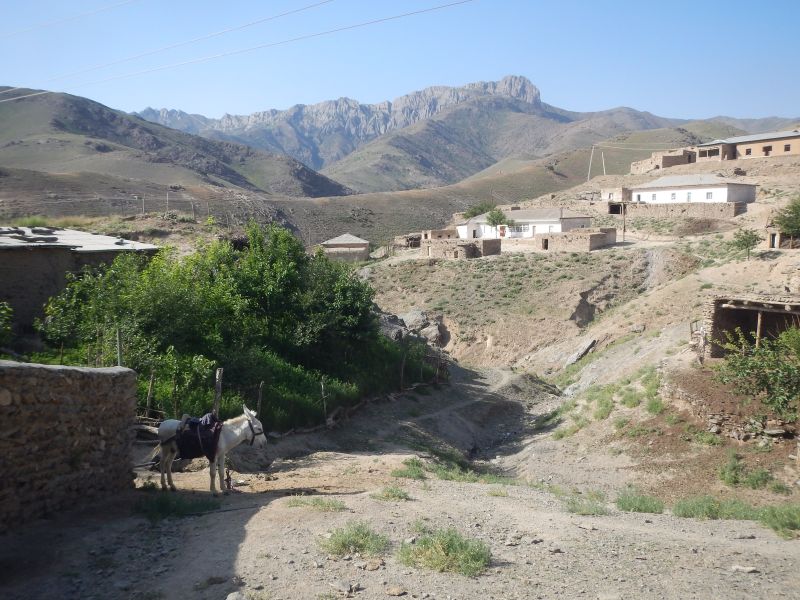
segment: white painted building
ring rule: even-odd
[[[757,186],[709,174],[692,175],[666,176],[650,182],[630,187],[630,202],[637,203],[666,204],[671,203],[717,203],[734,202],[749,203],[755,201]]]
[[[467,221],[456,226],[459,239],[473,239],[488,238],[492,239],[525,238],[532,238],[535,234],[565,232],[575,229],[587,228],[591,226],[591,217],[563,208],[538,208],[534,209],[511,209],[503,211],[506,217],[513,221],[513,225],[490,226],[487,222],[487,213],[471,218]]]

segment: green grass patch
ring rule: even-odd
[[[171,493],[153,493],[137,501],[134,506],[134,511],[144,516],[153,522],[172,517],[184,517],[199,513],[207,512],[219,509],[221,504],[218,500],[207,498],[188,498],[184,496]]]
[[[746,503],[736,499],[728,500],[719,500],[709,496],[701,496],[684,499],[676,502],[672,510],[673,514],[678,517],[686,518],[740,520],[753,520],[757,519],[759,511]]]
[[[740,456],[731,450],[728,454],[727,462],[720,468],[719,473],[720,479],[729,486],[743,485],[752,489],[761,489],[765,488],[774,481],[773,475],[767,470],[763,468],[759,468],[752,470],[748,470],[742,462]]]
[[[653,415],[657,415],[661,414],[664,410],[664,405],[663,401],[659,395],[648,397],[645,407],[648,413]]]
[[[422,480],[426,478],[424,465],[420,459],[416,458],[410,458],[403,461],[404,468],[396,469],[391,472],[391,476],[399,478],[404,478]]]
[[[389,538],[376,532],[365,522],[351,522],[343,527],[333,531],[330,538],[321,541],[320,545],[323,550],[334,556],[343,556],[349,554],[359,553],[363,555],[374,556],[382,554],[389,546]]]
[[[453,528],[449,528],[445,530],[434,531],[426,533],[413,544],[403,544],[398,553],[398,559],[405,565],[425,568],[440,572],[449,572],[458,573],[468,576],[476,576],[483,572],[491,562],[491,551],[483,541],[466,538]]]
[[[797,533],[800,528],[800,504],[786,504],[763,508],[759,517],[759,521],[772,529],[780,536],[788,539],[797,536]]]
[[[491,488],[487,493],[488,496],[499,497],[508,497],[509,495],[507,490],[503,488]]]
[[[630,512],[661,514],[664,509],[664,502],[655,497],[643,494],[634,488],[630,487],[620,492],[615,502],[618,509],[623,511]]]
[[[375,499],[386,501],[407,501],[411,500],[410,495],[404,490],[398,486],[387,486],[378,493],[371,495]]]
[[[596,516],[609,514],[605,502],[605,496],[600,492],[587,492],[583,494],[574,494],[566,498],[564,505],[568,512],[580,515],[589,516]]]
[[[698,443],[705,445],[714,446],[719,446],[723,444],[723,440],[719,435],[712,433],[708,431],[699,431],[694,434],[693,440]]]
[[[299,507],[307,507],[322,512],[337,512],[345,510],[346,506],[341,500],[318,497],[312,497],[294,496],[287,501],[287,506],[292,508]]]

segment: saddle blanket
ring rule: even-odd
[[[176,439],[180,459],[192,459],[204,456],[212,463],[216,455],[217,446],[223,423],[216,418],[211,412],[200,418],[193,417],[187,420],[183,429],[177,434]]]

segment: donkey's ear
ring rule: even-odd
[[[246,416],[251,417],[253,416],[253,414],[251,410],[244,404],[243,405],[243,412]]]

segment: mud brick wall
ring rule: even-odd
[[[40,365],[0,361],[0,504],[0,531],[23,522],[79,504],[82,500],[117,493],[132,486],[133,476],[130,454],[132,439],[129,428],[135,416],[136,398],[136,375],[134,371],[119,367],[97,369]]]

